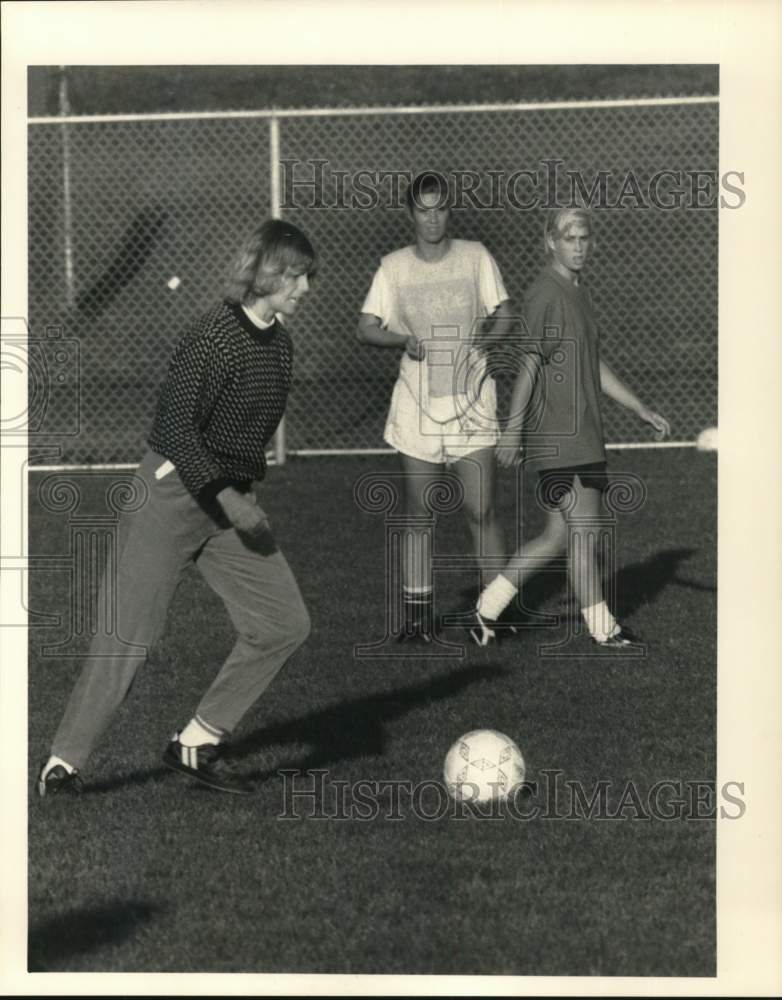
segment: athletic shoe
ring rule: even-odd
[[[163,761],[166,766],[190,776],[199,782],[215,790],[237,794],[252,795],[253,789],[249,782],[230,768],[222,757],[225,747],[218,745],[206,744],[194,747],[188,747],[181,744],[175,737],[167,747],[163,756]]]
[[[619,630],[613,635],[604,640],[600,640],[592,636],[593,642],[602,647],[607,647],[620,648],[634,646],[638,647],[643,645],[642,639],[630,630],[623,626],[619,626]]]
[[[475,643],[480,646],[487,646],[497,640],[496,622],[492,619],[482,617],[478,611],[474,610],[471,614],[467,622],[468,634]]]
[[[491,626],[496,632],[499,640],[510,635],[518,635],[521,631],[521,627],[517,617],[518,612],[511,603],[504,609],[499,618],[494,621]],[[485,617],[483,621],[489,621]],[[525,621],[527,617],[525,614]]]
[[[74,795],[80,794],[83,788],[83,784],[78,771],[69,772],[63,765],[55,765],[44,777],[45,763],[40,772],[37,784],[38,793],[40,797],[58,794]]]

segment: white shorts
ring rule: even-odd
[[[428,408],[424,411],[404,380],[399,378],[394,388],[383,439],[398,452],[430,463],[441,464],[453,462],[479,450],[494,447],[499,439],[496,411],[496,388],[491,378],[486,378],[482,385],[480,398],[475,405],[468,405],[465,398],[461,405],[450,397],[430,400]]]

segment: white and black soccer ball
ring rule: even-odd
[[[444,766],[444,781],[449,792],[457,801],[474,802],[485,802],[495,799],[506,799],[524,781],[526,771],[524,758],[517,744],[509,737],[495,730],[484,729],[467,732],[452,745],[446,756]]]
[[[717,427],[710,427],[703,430],[698,436],[696,443],[697,449],[701,451],[718,451],[718,431]]]

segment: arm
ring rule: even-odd
[[[174,352],[160,393],[153,430],[153,438],[162,446],[160,450],[172,461],[184,485],[197,500],[207,502],[213,500],[219,491],[232,483],[205,444],[202,430],[222,394],[228,389],[231,379],[231,363],[224,344],[215,342],[208,336],[185,336]]]
[[[476,324],[474,346],[484,353],[489,366],[489,372],[517,370],[519,362],[519,347],[522,324],[520,318],[514,310],[510,300],[506,298],[499,302],[492,312]]]
[[[667,420],[659,414],[646,407],[630,388],[613,372],[605,362],[600,360],[600,376],[601,388],[604,393],[622,406],[630,410],[655,429],[657,439],[661,440],[670,433],[670,427]]]
[[[267,524],[265,514],[257,505],[254,494],[241,494],[224,473],[205,445],[201,429],[202,424],[230,383],[231,367],[223,345],[216,346],[205,339],[184,340],[174,353],[163,389],[158,409],[158,420],[165,429],[168,442],[167,452],[187,490],[198,500],[205,503],[217,500],[231,523],[240,530],[251,534]]]
[[[493,256],[483,244],[479,244],[479,277],[480,301],[486,313],[486,319],[480,323],[478,332],[482,339],[488,337],[494,340],[502,338],[514,332],[518,327],[518,317],[514,316],[513,309],[498,266]]]
[[[393,288],[393,283],[389,278],[383,262],[375,274],[368,294],[362,308],[356,333],[359,342],[382,347],[403,347],[412,359],[418,361],[424,357],[425,349],[416,336],[396,332],[393,327],[397,325],[395,304],[396,298]]]
[[[524,417],[532,396],[543,362],[540,355],[526,351],[521,357],[519,370],[512,393],[509,417],[497,447],[497,462],[504,467],[509,467],[515,464],[519,454]]]
[[[357,338],[360,342],[383,347],[403,347],[413,360],[421,360],[425,354],[425,346],[413,335],[407,335],[395,332],[388,328],[384,328],[379,317],[371,314],[361,312],[356,333]]]
[[[254,493],[243,494],[233,487],[229,486],[220,491],[216,497],[225,514],[231,523],[238,531],[248,534],[255,534],[269,529],[268,518],[258,503]]]
[[[511,398],[510,414],[497,448],[497,463],[506,467],[513,466],[518,459],[524,421],[538,380],[554,348],[560,342],[564,321],[560,300],[548,290],[534,286],[525,297],[522,317],[514,321],[510,328],[518,333],[514,339],[514,357],[518,358],[518,371]],[[505,308],[500,316],[501,322],[508,323],[510,318],[510,302],[501,303]],[[555,331],[557,336],[549,335]]]
[[[494,311],[482,324],[482,339],[489,337],[493,339],[508,336],[519,328],[519,319],[515,314],[510,299],[506,298],[499,303]]]

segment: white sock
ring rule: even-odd
[[[200,746],[205,744],[218,745],[222,739],[215,731],[210,728],[206,728],[202,721],[195,716],[182,731],[179,735],[178,740],[182,745],[190,747]]]
[[[76,769],[71,765],[58,756],[52,755],[48,760],[41,774],[41,778],[45,779],[46,775],[56,766],[63,766],[69,774],[73,774]]]
[[[603,600],[593,606],[581,609],[581,613],[592,636],[599,641],[603,641],[615,634],[619,630],[619,626]]]
[[[496,620],[510,603],[518,592],[517,587],[500,574],[489,584],[483,590],[480,595],[477,606],[478,613],[484,618]]]

